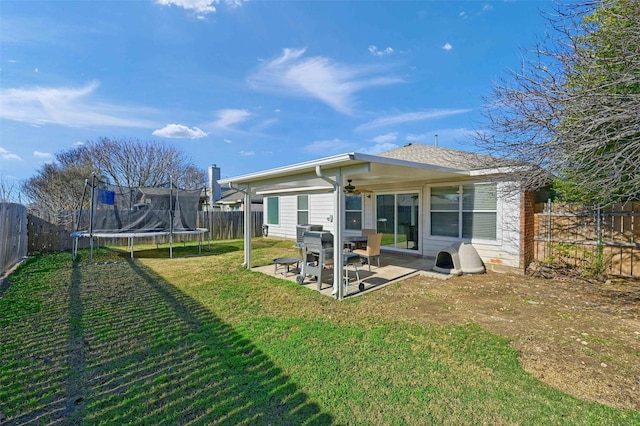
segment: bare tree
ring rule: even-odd
[[[206,172],[196,167],[179,151],[173,147],[156,142],[145,142],[137,140],[114,140],[106,138],[102,138],[81,148],[83,152],[100,172],[114,184],[129,187],[139,187],[144,186],[151,187],[165,185],[172,181],[174,185],[187,189],[203,188],[206,183]]]
[[[37,175],[25,181],[22,185],[22,192],[32,201],[31,208],[51,214],[55,218],[60,212],[79,208],[83,195],[86,178],[91,175],[92,171],[90,167],[78,165],[68,166],[63,166],[53,163],[47,163],[41,167]],[[56,219],[52,219],[53,222],[60,222]]]
[[[6,179],[5,179],[0,176],[0,202],[19,202],[19,194],[18,189],[15,183],[10,182]]]
[[[57,162],[43,165],[36,175],[22,184],[22,190],[39,209],[55,212],[77,209],[82,200],[86,182],[94,173],[103,181],[129,188],[167,186],[171,181],[175,186],[186,189],[196,189],[204,187],[206,180],[206,172],[196,167],[177,149],[155,142],[144,142],[136,140],[115,140],[103,138],[54,155]]]
[[[487,152],[536,166],[523,172],[521,180],[528,189],[536,189],[548,183],[550,175],[556,179],[556,188],[568,199],[608,203],[640,198],[640,4],[637,0],[593,1],[560,5],[554,15],[547,15],[550,31],[547,40],[524,54],[521,69],[496,83],[486,105],[487,128],[477,133],[476,143]]]

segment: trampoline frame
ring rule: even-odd
[[[71,234],[73,240],[72,257],[74,261],[77,256],[79,238],[90,238],[90,246],[93,251],[93,237],[104,238],[127,238],[128,242],[127,247],[130,252],[130,258],[134,259],[134,238],[144,238],[154,236],[169,236],[169,246],[170,258],[173,258],[173,235],[199,235],[198,245],[200,254],[202,253],[203,235],[210,231],[206,228],[197,228],[192,230],[168,231],[147,231],[125,232],[95,232],[91,233],[87,231],[76,231]]]

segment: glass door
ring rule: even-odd
[[[380,194],[376,196],[376,212],[377,228],[378,232],[383,233],[382,246],[398,249],[411,250],[419,250],[419,193],[395,193],[393,194]]]

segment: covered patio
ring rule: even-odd
[[[344,276],[341,272],[344,266],[342,253],[345,239],[345,186],[355,182],[362,189],[373,191],[380,187],[391,188],[419,187],[425,181],[458,179],[470,176],[469,170],[357,153],[348,153],[335,156],[237,177],[219,180],[220,184],[238,189],[245,194],[245,267],[252,270],[250,200],[254,195],[263,196],[289,194],[331,194],[333,210],[326,216],[333,235],[334,252],[333,267],[333,280],[344,284]],[[424,271],[429,271],[433,265],[433,259],[392,252],[381,256],[381,268],[360,268],[362,281],[366,291]],[[338,285],[336,298],[340,299],[359,292],[357,283],[353,286]],[[321,291],[331,294],[332,288],[328,283]],[[318,286],[315,281],[304,280],[303,285]],[[263,270],[267,273],[274,273],[274,266],[270,265]],[[287,278],[294,280],[297,275],[290,274]],[[422,255],[416,244],[416,254]]]
[[[434,277],[445,280],[452,276],[431,271],[434,265],[435,259],[398,253],[384,252],[380,257],[380,267],[374,264],[369,272],[367,264],[358,264],[357,267],[363,290],[359,290],[359,285],[352,265],[348,265],[349,282],[343,289],[342,297],[352,297],[382,288],[390,284],[401,281],[414,276],[425,276]],[[292,268],[288,271],[283,268],[276,269],[273,264],[253,268],[251,270],[295,282],[300,273],[299,269]],[[334,297],[332,279],[322,282],[320,292],[324,295]],[[311,277],[305,277],[302,285],[310,290],[318,291],[317,281]]]

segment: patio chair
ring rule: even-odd
[[[356,249],[352,252],[367,260],[369,272],[371,269],[371,262],[372,258],[376,258],[377,262],[378,268],[380,267],[380,263],[379,259],[380,255],[380,249],[383,233],[376,233],[368,236],[366,249]]]

